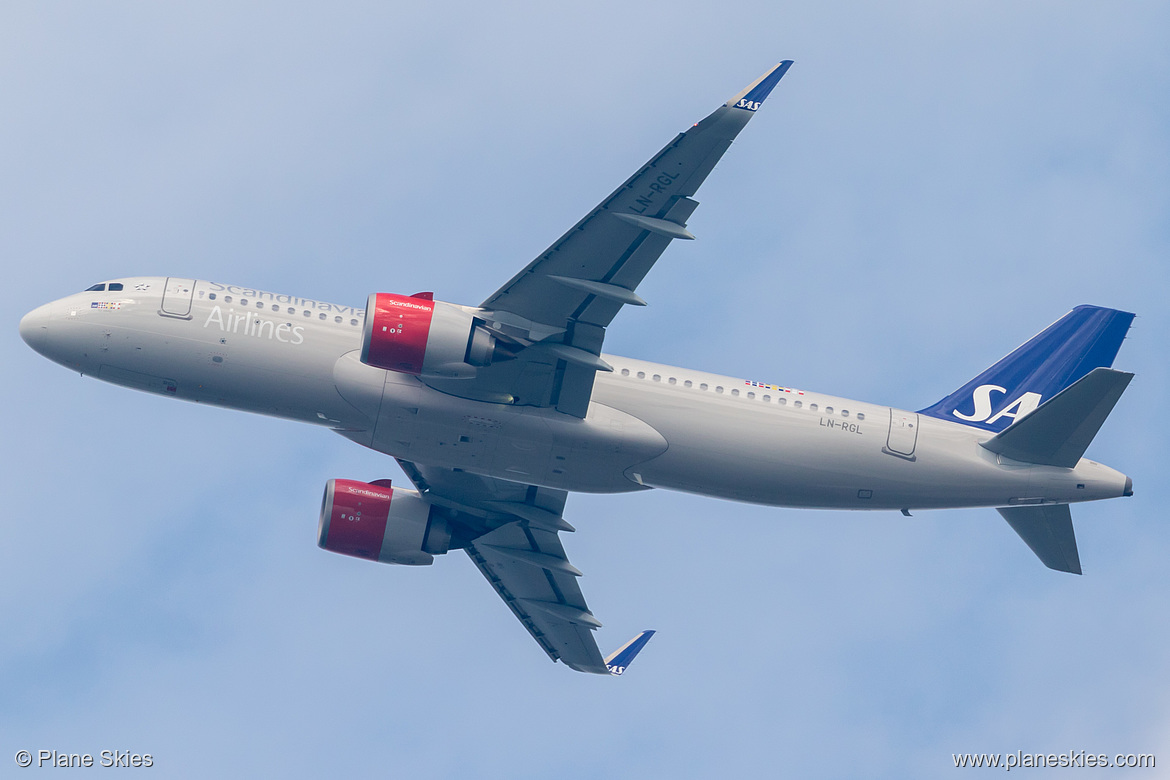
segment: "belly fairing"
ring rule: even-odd
[[[582,492],[622,492],[646,489],[626,473],[639,464],[662,454],[667,449],[666,439],[645,422],[628,413],[602,404],[591,404],[587,418],[579,419],[553,410],[488,403],[446,395],[422,384],[417,378],[386,372],[375,426],[371,433],[342,432],[349,438],[392,456],[421,464],[460,469],[512,481]],[[342,395],[364,412],[372,409],[377,392],[372,381],[359,393],[354,389]]]

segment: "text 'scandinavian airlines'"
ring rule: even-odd
[[[784,61],[676,138],[553,244],[476,307],[437,301],[430,293],[370,295],[364,308],[190,278],[139,277],[108,280],[33,310],[20,321],[21,336],[34,350],[77,372],[147,392],[317,424],[396,459],[415,489],[336,478],[326,483],[318,543],[328,551],[386,563],[422,565],[451,550],[463,550],[548,655],[583,673],[620,674],[651,636],[645,631],[605,658],[592,635],[600,623],[589,610],[560,536],[574,529],[562,516],[569,491],[616,492],[664,488],[775,506],[902,510],[994,506],[1046,566],[1080,573],[1069,504],[1132,495],[1130,478],[1082,456],[1133,375],[1110,369],[1134,315],[1097,306],[1078,306],[954,393],[917,412],[602,353],[606,330],[623,307],[645,305],[635,290],[671,241],[693,239],[686,226],[698,188],[792,64]]]

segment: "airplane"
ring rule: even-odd
[[[464,551],[548,656],[580,672],[621,675],[654,632],[643,632],[603,659],[593,633],[601,624],[588,607],[560,535],[575,530],[563,516],[569,492],[618,493],[661,488],[773,506],[876,510],[994,507],[1047,567],[1080,574],[1070,504],[1133,495],[1131,478],[1082,456],[1134,375],[1111,368],[1135,315],[1099,306],[1079,306],[960,388],[926,409],[910,411],[752,379],[725,376],[602,353],[606,330],[622,308],[647,304],[635,290],[671,241],[693,239],[686,222],[698,204],[692,196],[793,63],[784,60],[668,144],[553,244],[476,307],[445,302],[428,293],[371,293],[363,308],[211,281],[167,276],[112,279],[39,307],[20,320],[20,335],[34,350],[76,372],[141,391],[319,425],[396,460],[414,487],[336,478],[326,482],[317,541],[327,551],[383,563],[426,566],[452,549]]]

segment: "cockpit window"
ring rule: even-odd
[[[123,283],[109,283],[108,287],[108,291],[123,291]]]
[[[96,284],[90,287],[85,290],[86,292],[97,291],[105,291],[106,286],[103,282],[102,284]]]

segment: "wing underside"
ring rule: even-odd
[[[398,461],[417,488],[429,501],[447,513],[454,545],[462,546],[476,566],[549,657],[579,671],[603,674],[609,673],[592,632],[601,625],[589,610],[577,580],[582,574],[569,563],[558,532],[574,530],[562,517],[567,492],[496,479],[454,470]]]
[[[561,661],[579,672],[609,673],[592,632],[601,625],[589,611],[576,578],[581,575],[568,561],[557,533],[527,527],[521,522],[512,522],[488,534],[466,548],[467,553],[491,585],[550,658]]]

